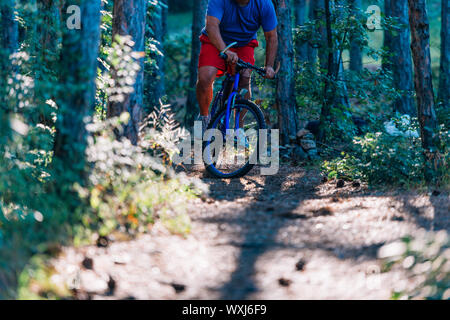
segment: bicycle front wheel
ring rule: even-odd
[[[226,130],[227,113],[226,109],[222,109],[215,115],[211,121],[205,136],[203,147],[203,158],[207,172],[211,175],[218,178],[238,178],[244,176],[252,169],[259,159],[259,145],[260,129],[266,129],[264,117],[260,108],[252,102],[247,100],[238,100],[230,111],[228,119],[228,130]]]

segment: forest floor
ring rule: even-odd
[[[317,170],[283,166],[278,175],[264,177],[259,175],[259,170],[253,170],[247,177],[230,181],[203,178],[203,168],[193,168],[189,175],[198,177],[210,185],[211,193],[207,199],[197,199],[187,204],[192,221],[192,232],[186,238],[169,234],[158,222],[150,233],[132,241],[113,242],[106,248],[91,246],[77,248],[69,247],[52,263],[61,279],[78,282],[77,297],[99,299],[389,299],[397,285],[411,286],[400,267],[381,274],[382,264],[377,258],[377,251],[382,245],[406,235],[416,234],[420,229],[450,231],[449,217],[449,194],[422,194],[412,191],[372,191],[363,186],[349,183],[338,189],[335,181],[325,182]]]

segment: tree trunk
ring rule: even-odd
[[[399,23],[402,25],[401,29],[397,30],[396,34],[391,37],[389,50],[392,55],[390,64],[393,75],[395,88],[401,92],[401,96],[393,103],[394,111],[412,116],[416,116],[416,112],[413,99],[412,59],[410,45],[410,33],[408,25],[408,5],[407,0],[396,0],[390,2],[390,7],[389,11],[392,17],[397,18]]]
[[[309,1],[308,16],[310,21],[314,21],[314,20],[318,19],[318,11],[317,13],[318,7],[318,3],[324,0],[311,0]],[[310,45],[307,46],[307,51],[308,61],[310,65],[315,65],[317,61],[317,49],[313,47]]]
[[[409,18],[411,30],[412,43],[411,46],[415,69],[414,80],[417,99],[418,118],[419,119],[422,143],[426,160],[425,177],[429,182],[436,176],[439,160],[439,154],[435,144],[437,124],[434,102],[434,97],[431,66],[430,43],[429,21],[427,15],[426,0],[408,0],[409,8]]]
[[[147,0],[115,0],[113,10],[113,39],[116,35],[125,36],[130,35],[135,44],[133,48],[135,52],[145,52],[145,34],[146,12]],[[139,127],[142,119],[143,109],[143,95],[144,87],[143,83],[144,77],[144,61],[140,58],[140,69],[137,74],[134,86],[134,92],[128,95],[123,102],[117,103],[110,103],[107,114],[108,117],[115,117],[127,111],[130,115],[130,119],[124,130],[124,135],[130,140],[132,144],[136,145],[138,141],[139,131]]]
[[[292,36],[292,29],[290,3],[289,0],[277,0],[277,13],[279,25],[278,26],[278,37],[279,41],[278,52],[278,59],[281,64],[277,83],[276,94],[276,99],[278,110],[279,125],[281,136],[281,144],[288,144],[290,141],[290,137],[296,137],[298,125],[294,87],[294,54]]]
[[[14,10],[15,4],[15,0],[4,0],[0,5],[0,146],[6,141],[9,134],[8,104],[6,99],[8,78],[9,78],[13,69],[11,68],[10,55],[17,51],[18,47],[18,24],[15,18]],[[0,154],[1,152],[2,148],[0,148]]]
[[[185,120],[188,125],[192,125],[199,110],[197,104],[196,93],[195,89],[197,80],[198,70],[198,63],[201,45],[199,38],[201,31],[205,24],[206,11],[208,2],[207,0],[195,0],[194,3],[193,13],[192,36],[191,58],[189,70],[190,75],[188,88],[187,97],[186,113]]]
[[[351,40],[350,55],[350,70],[357,72],[362,71],[363,67],[363,55],[361,45],[357,38],[358,35],[353,34],[352,32],[350,42]],[[362,6],[362,0],[351,0],[350,2],[352,13],[358,21],[360,18],[360,10]]]
[[[76,181],[80,181],[85,174],[85,153],[87,136],[85,118],[91,116],[94,111],[98,53],[100,40],[100,14],[101,0],[78,0],[66,5],[80,5],[82,17],[82,28],[70,30],[65,28],[63,33],[61,59],[60,61],[62,90],[60,92],[58,101],[59,111],[56,127],[57,129],[54,146],[54,164],[58,173],[58,183],[65,186],[69,186]]]
[[[392,37],[391,30],[385,27],[384,34],[384,41],[383,46],[387,53],[383,58],[382,69],[386,71],[390,70],[390,63],[391,59],[390,58],[387,54],[391,53],[390,52]],[[384,14],[386,18],[391,16],[390,10],[391,4],[391,0],[384,0]]]
[[[163,37],[165,37],[168,33],[168,28],[167,23],[168,25],[169,6],[169,0],[160,0],[161,3],[165,5],[162,6],[162,29]]]
[[[328,50],[329,42],[327,28],[328,27],[327,22],[327,18],[331,19],[331,14],[328,18],[327,15],[326,4],[327,6],[326,0],[316,0],[315,3],[316,19],[320,20],[320,24],[318,30],[321,36],[322,41],[320,49],[318,51],[318,56],[320,68],[322,70],[327,70],[328,66],[328,62],[329,54]],[[328,7],[330,11],[331,10],[329,5]]]
[[[50,64],[54,62],[55,55],[57,51],[58,45],[58,39],[59,35],[58,33],[60,26],[60,13],[58,5],[61,0],[37,0],[37,5],[39,12],[39,21],[43,22],[37,26],[37,31],[40,38],[39,41],[40,48],[43,53],[43,58]],[[51,53],[49,58],[45,53]]]
[[[321,111],[320,124],[319,131],[318,140],[325,141],[326,137],[326,128],[331,119],[330,120],[331,113],[331,109],[333,102],[333,98],[335,90],[332,88],[334,85],[335,79],[334,75],[338,73],[334,70],[336,66],[335,59],[335,53],[332,36],[331,21],[331,15],[330,0],[324,0],[325,20],[325,37],[323,32],[321,32],[324,39],[326,39],[326,50],[322,50],[324,54],[319,55],[321,62],[321,66],[322,70],[326,64],[327,72],[327,76],[325,81],[323,98],[323,103]],[[325,56],[325,52],[327,52],[327,60],[325,63]]]
[[[156,46],[161,54],[154,52],[150,53],[150,58],[155,61],[155,64],[147,66],[144,76],[145,90],[145,94],[144,98],[146,107],[144,111],[147,114],[153,110],[155,106],[159,106],[159,101],[165,94],[164,63],[165,65],[164,46],[164,40],[165,36],[164,25],[164,20],[166,17],[163,6],[159,4],[156,5],[156,10],[147,14],[147,25],[149,26],[147,34],[148,39],[152,38],[157,42]]]
[[[15,9],[15,0],[2,0],[0,7],[1,22],[0,25],[1,48],[9,55],[17,51],[18,47],[18,24],[14,13]]]
[[[329,0],[324,0],[324,26],[322,31],[321,29],[322,38],[325,39],[322,45],[322,49],[319,55],[321,68],[327,72],[323,91],[323,100],[320,119],[320,125],[319,129],[318,140],[325,141],[327,128],[329,127],[332,120],[331,115],[331,111],[333,107],[342,109],[350,107],[347,88],[344,80],[338,88],[338,83],[344,71],[342,59],[342,50],[337,45],[341,46],[341,42],[345,42],[344,36],[342,39],[334,39],[332,31],[332,25],[334,20],[344,19],[341,9]],[[332,13],[336,14],[333,20]]]
[[[295,15],[295,25],[298,26],[302,26],[305,24],[306,20],[306,0],[296,0],[294,1]],[[305,43],[300,42],[302,41],[297,41],[296,44],[295,52],[296,60],[299,62],[303,62],[308,61],[308,45]]]
[[[34,102],[39,113],[38,121],[50,127],[54,126],[52,114],[54,110],[48,106],[47,101],[50,99],[55,100],[57,93],[57,73],[61,38],[60,29],[61,31],[60,0],[37,0],[37,18],[39,22],[37,26],[37,39],[35,47],[36,51],[34,55],[35,62],[33,63],[35,70],[33,76],[35,81],[34,92]]]
[[[439,93],[439,100],[443,103],[445,108],[450,108],[450,0],[442,0],[442,16],[441,39],[441,53],[440,70]]]

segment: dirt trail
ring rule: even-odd
[[[337,189],[336,182],[323,182],[318,172],[286,166],[276,176],[260,177],[258,170],[253,170],[249,176],[238,180],[226,181],[203,178],[201,167],[190,174],[200,177],[211,186],[210,199],[196,200],[188,204],[193,224],[192,233],[186,239],[169,234],[157,224],[151,233],[129,242],[114,242],[107,248],[87,247],[76,249],[67,247],[54,265],[64,280],[79,279],[80,298],[113,299],[388,299],[395,285],[409,285],[400,270],[379,274],[380,264],[376,257],[377,249],[385,243],[416,232],[420,229],[450,231],[448,193],[435,196],[406,192],[397,193],[371,192],[360,186],[349,184]],[[87,256],[93,259],[93,271],[80,268],[82,260]]]

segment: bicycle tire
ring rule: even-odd
[[[242,168],[230,174],[222,173],[212,165],[205,164],[206,171],[211,177],[225,179],[233,179],[240,178],[244,176],[252,170],[255,164],[250,164],[249,160]],[[266,129],[266,124],[264,116],[262,111],[256,104],[251,101],[243,99],[238,99],[233,107],[234,108],[240,105],[244,106],[255,115],[258,122],[259,129]],[[226,108],[220,109],[211,120],[208,129],[212,129],[213,125],[217,121],[219,117],[223,116],[223,112],[226,112]],[[205,152],[207,142],[203,142],[203,151]],[[257,143],[257,152],[259,156],[259,143]]]

